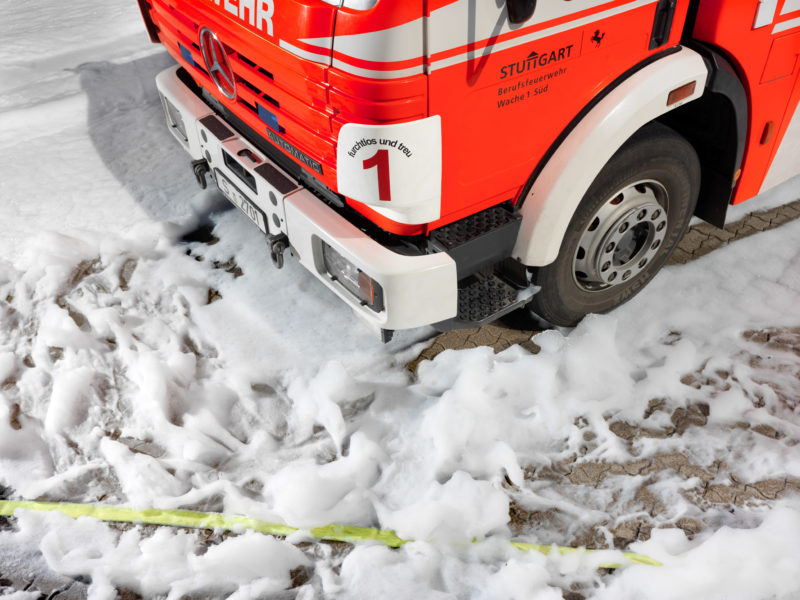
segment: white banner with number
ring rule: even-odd
[[[439,218],[441,211],[441,185],[442,167],[441,144],[441,120],[439,115],[403,124],[379,125],[345,124],[340,131],[337,150],[337,181],[339,193],[370,206],[381,214],[395,221],[408,224],[428,223]]]

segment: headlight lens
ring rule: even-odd
[[[378,312],[382,311],[384,307],[383,292],[380,284],[347,260],[323,240],[322,245],[324,267],[333,280],[338,281],[344,288],[358,299],[362,304],[370,307],[373,311]]]
[[[162,96],[168,124],[172,128],[176,129],[179,133],[184,142],[188,140],[186,129],[181,113],[167,98]]]

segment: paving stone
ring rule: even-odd
[[[440,343],[446,348],[452,348],[467,341],[475,329],[465,329],[463,330],[456,330],[443,333],[440,337]]]
[[[690,537],[700,532],[705,527],[702,523],[694,519],[686,518],[680,518],[676,523],[677,527],[681,529]]]
[[[676,429],[676,434],[681,435],[691,426],[703,426],[707,424],[708,408],[707,404],[704,408],[697,405],[692,405],[687,408],[679,408],[675,410],[671,418],[672,422]]]
[[[537,345],[530,339],[521,343],[520,346],[532,354],[537,354],[540,352],[541,348]]]
[[[760,494],[769,499],[776,499],[780,493],[786,489],[786,480],[780,479],[773,479],[754,483],[753,485]]]
[[[473,329],[467,340],[479,346],[487,346],[492,347],[499,342],[501,337],[499,328],[490,324],[486,326],[473,331]]]
[[[772,439],[782,439],[786,435],[774,428],[766,424],[759,424],[752,427],[752,431],[759,434]]]
[[[612,530],[614,545],[615,548],[626,548],[628,545],[637,540],[640,526],[639,522],[634,521],[623,523],[614,529]]]
[[[730,486],[724,485],[709,485],[704,494],[704,499],[709,502],[717,504],[734,504],[736,499],[736,492]]]
[[[736,237],[734,232],[723,229],[715,229],[709,234],[709,238],[715,238],[721,242],[728,242],[732,240]],[[709,239],[709,245],[717,245],[714,240]]]
[[[692,464],[686,464],[679,469],[679,473],[683,476],[687,478],[698,478],[705,481],[711,479],[712,475],[710,472],[703,468]]]
[[[668,266],[671,265],[685,264],[686,263],[693,259],[692,254],[687,251],[683,248],[679,246],[673,253],[670,258],[666,263]]]
[[[735,230],[736,238],[740,239],[760,232],[751,225],[747,224],[743,224]]]
[[[786,488],[785,488],[784,492],[791,490],[791,491],[800,492],[800,478],[788,477],[785,481]]]
[[[654,460],[659,463],[665,468],[671,469],[677,472],[680,472],[681,468],[688,464],[688,458],[679,452],[675,452],[657,456]]]
[[[770,229],[770,224],[768,219],[764,219],[759,215],[755,215],[750,219],[749,224],[760,231],[764,231]]]
[[[688,230],[685,234],[680,243],[680,247],[691,254],[698,249],[708,239],[708,235],[695,227]]]
[[[644,474],[645,470],[652,465],[652,461],[649,459],[642,459],[627,463],[624,467],[626,472],[630,475],[635,475]]]
[[[17,591],[39,592],[42,598],[57,598],[65,600],[83,600],[87,597],[88,587],[84,582],[51,571],[42,555],[37,552],[21,552],[17,554],[0,556],[0,578],[3,582],[2,587]]]
[[[569,477],[570,481],[575,484],[596,484],[602,481],[611,468],[611,465],[606,463],[583,463],[585,464],[576,465]]]
[[[787,214],[789,217],[794,218],[800,217],[800,202],[795,202],[784,206],[783,209],[784,214]]]
[[[618,421],[611,424],[609,428],[614,434],[623,439],[630,440],[634,438],[638,432],[638,428],[622,421]]]
[[[775,226],[778,226],[784,224],[789,221],[793,219],[791,216],[785,213],[778,212],[774,217],[770,218],[770,223]]]

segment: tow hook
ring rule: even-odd
[[[274,265],[280,270],[284,265],[284,259],[283,255],[288,246],[288,237],[284,234],[277,235],[268,235],[267,240],[270,250],[270,256]]]
[[[202,189],[207,189],[206,175],[210,170],[209,164],[206,159],[200,159],[191,162],[193,171],[198,183]]]

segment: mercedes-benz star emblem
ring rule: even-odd
[[[236,96],[236,84],[234,74],[227,57],[226,51],[214,32],[205,26],[200,32],[200,46],[207,70],[209,75],[215,83],[221,93],[229,99],[234,99]]]

